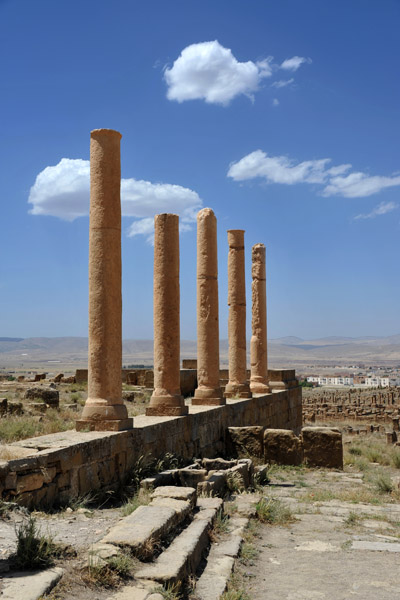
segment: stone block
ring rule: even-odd
[[[37,473],[31,473],[24,475],[18,476],[17,481],[16,490],[18,494],[21,493],[36,490],[42,487],[44,482],[44,477],[41,471]]]
[[[51,388],[36,386],[27,389],[25,393],[25,399],[35,400],[38,399],[42,399],[44,403],[45,403],[51,406],[59,406],[59,394],[58,390]]]
[[[213,470],[217,470],[219,471],[231,468],[237,464],[237,460],[225,460],[221,458],[210,459],[205,457],[202,461],[202,464],[207,471]]]
[[[151,498],[171,498],[179,500],[183,500],[187,501],[192,505],[194,505],[196,501],[196,490],[191,487],[159,486],[161,487],[157,487],[151,495]]]
[[[263,434],[264,428],[261,426],[250,426],[248,427],[228,427],[227,434],[227,451],[234,456],[246,456],[244,457],[253,456],[262,457],[263,453]]]
[[[207,469],[179,469],[178,473],[180,485],[188,487],[196,488],[198,483],[205,480],[208,474]]]
[[[322,467],[343,469],[343,453],[342,434],[338,429],[325,427],[306,427],[302,429],[302,438],[304,457],[304,462],[310,466],[317,467]]]
[[[205,481],[198,483],[197,488],[197,493],[200,495],[206,495],[221,496],[224,494],[226,487],[226,471],[216,471],[209,475]]]
[[[282,429],[266,429],[264,433],[264,459],[266,463],[272,463],[286,465],[299,465],[302,463],[303,457],[301,442],[299,438],[290,430]]]

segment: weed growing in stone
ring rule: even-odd
[[[50,566],[54,564],[54,558],[61,555],[61,548],[55,543],[51,537],[43,535],[40,530],[35,519],[31,515],[27,520],[16,527],[17,545],[16,551],[10,558],[12,563],[16,568],[28,570],[35,569],[42,569]]]
[[[269,498],[270,499],[263,498],[256,504],[256,514],[259,521],[263,523],[282,525],[288,524],[296,520],[289,507],[277,499]]]
[[[259,552],[255,545],[249,542],[244,542],[241,547],[240,556],[240,561],[245,565],[253,565],[255,560],[257,557]]]
[[[133,512],[140,506],[149,504],[150,500],[150,493],[146,490],[140,489],[137,493],[126,502],[122,507],[122,516],[128,516]]]
[[[217,541],[221,535],[229,531],[229,515],[225,514],[220,510],[217,514],[214,524],[213,528],[210,532],[210,537],[211,541]]]
[[[111,557],[105,563],[99,563],[93,556],[89,556],[89,563],[86,569],[82,570],[82,578],[84,582],[90,586],[94,587],[115,588],[124,580],[131,578],[134,565],[133,559],[126,553],[122,553]]]
[[[354,526],[358,525],[362,522],[362,518],[359,514],[352,511],[351,511],[347,517],[344,522],[346,526]]]
[[[161,595],[164,600],[179,600],[181,597],[181,587],[180,583],[175,583],[173,584],[169,584],[164,587],[157,587],[152,590],[153,593],[157,593]]]
[[[227,588],[223,595],[221,596],[221,600],[250,600],[250,597],[244,588],[243,581],[237,573],[232,573],[231,577],[228,583]]]
[[[228,472],[226,479],[226,481],[227,487],[230,493],[239,493],[243,491],[244,489],[243,480],[240,474],[236,472]]]

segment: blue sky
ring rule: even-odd
[[[333,2],[282,0],[155,1],[53,0],[0,0],[1,111],[0,146],[2,222],[0,284],[1,300],[0,336],[86,336],[87,328],[88,217],[87,212],[87,169],[90,129],[105,127],[120,130],[123,188],[123,337],[152,338],[152,270],[151,219],[156,212],[180,212],[183,229],[181,236],[181,337],[196,339],[195,298],[196,235],[194,217],[199,206],[212,206],[218,218],[220,288],[220,337],[227,337],[227,229],[245,228],[248,304],[250,318],[250,246],[261,241],[267,246],[268,323],[270,337],[293,335],[310,338],[332,335],[390,335],[400,332],[399,294],[400,185],[399,134],[399,42],[400,4],[396,1],[337,0]]]

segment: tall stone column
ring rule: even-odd
[[[217,222],[213,211],[209,208],[204,208],[198,213],[197,220],[197,373],[198,385],[192,400],[192,405],[221,405],[227,403],[223,397],[219,382],[219,327],[218,304],[218,270],[217,247]]]
[[[228,262],[228,296],[229,314],[228,327],[229,349],[229,380],[225,390],[225,397],[230,398],[234,397],[245,398],[251,397],[249,385],[247,381],[246,362],[246,305],[245,282],[244,241],[244,230],[228,230],[228,243],[229,247]]]
[[[266,300],[266,280],[265,257],[265,246],[262,244],[255,244],[252,249],[252,335],[250,347],[251,376],[250,379],[250,389],[253,394],[262,394],[269,393],[268,378],[267,341],[267,323]]]
[[[188,409],[184,403],[180,388],[180,297],[179,274],[179,216],[172,214],[160,214],[155,216],[154,263],[154,389],[149,405],[146,410],[146,416],[178,416],[188,414]]]
[[[88,397],[81,416],[76,425],[78,430],[85,428],[116,431],[132,428],[133,420],[128,417],[127,409],[122,400],[122,307],[121,284],[121,232],[120,173],[120,132],[107,129],[99,129],[91,132],[90,153],[90,214],[89,237],[89,341],[88,364]]]

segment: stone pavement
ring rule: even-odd
[[[287,503],[295,514],[297,521],[287,526],[260,525],[260,537],[254,542],[259,550],[259,555],[253,566],[240,567],[252,600],[347,600],[360,598],[360,600],[391,600],[400,599],[400,504],[356,504],[334,500],[313,503],[301,501],[307,491],[307,473],[292,487],[290,481],[280,482],[276,480],[276,487],[266,489],[267,493],[279,498]],[[335,472],[328,476],[321,470],[320,476],[328,479],[323,485],[329,486],[329,479],[336,480],[335,486],[341,485],[351,487],[364,486],[359,476]],[[318,478],[318,471],[309,476]]]

